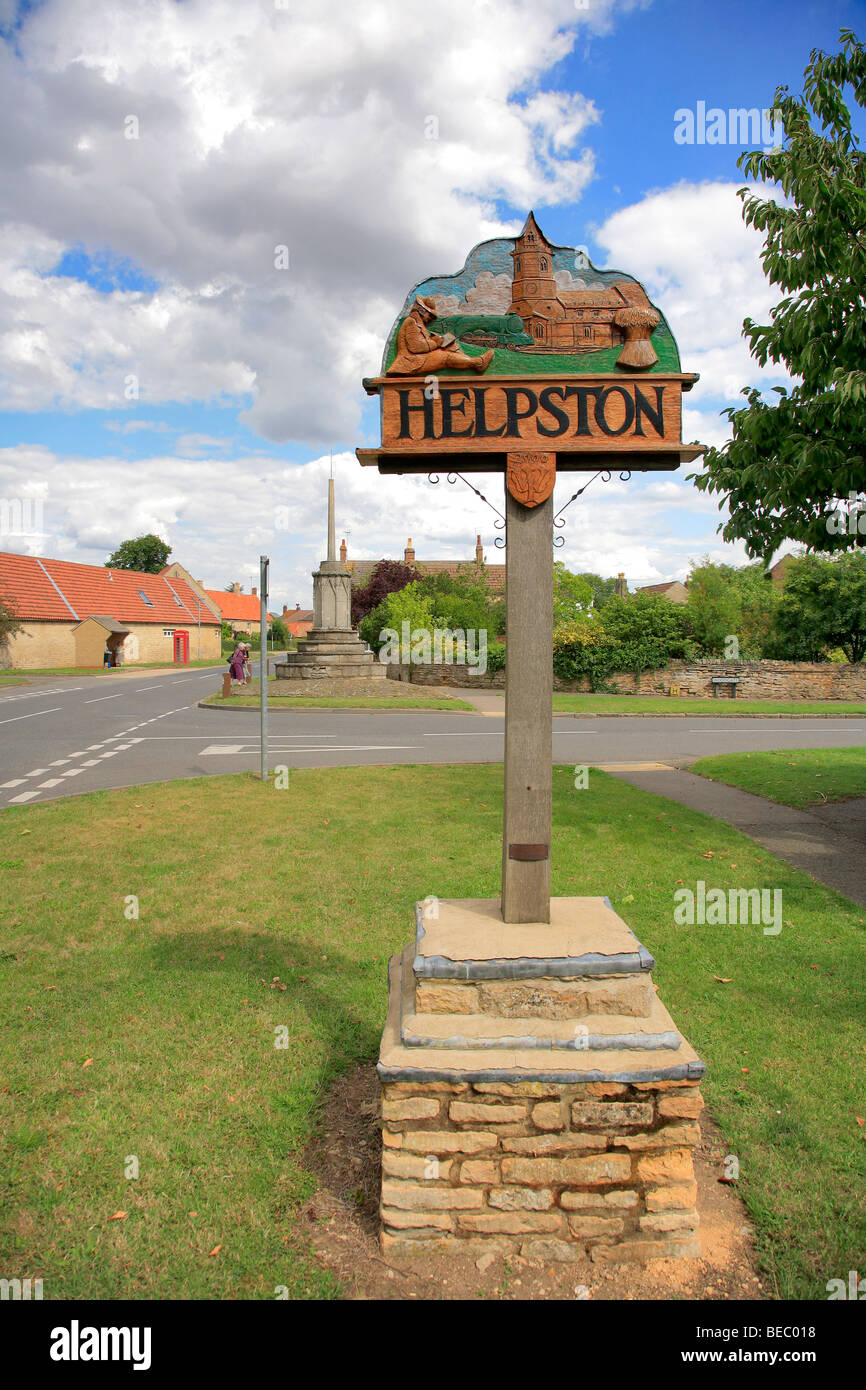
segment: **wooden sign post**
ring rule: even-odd
[[[506,670],[505,759],[501,895],[497,901],[432,897],[416,905],[416,943],[390,962],[390,1006],[378,1069],[384,1088],[383,1248],[392,1253],[433,1245],[467,1252],[485,1238],[530,1257],[539,1240],[556,1259],[603,1247],[611,1259],[695,1253],[693,1197],[676,1219],[658,1220],[633,1151],[664,1152],[675,1137],[666,1131],[660,1095],[671,1085],[687,1087],[676,1116],[698,1115],[703,1065],[678,1032],[648,982],[653,960],[604,898],[551,898],[553,623],[553,493],[557,472],[672,470],[703,452],[681,440],[682,396],[698,378],[681,371],[676,346],[663,316],[634,277],[595,269],[581,253],[548,243],[531,213],[520,236],[477,246],[458,275],[427,280],[409,295],[387,343],[382,374],[363,383],[381,402],[382,444],[356,454],[383,474],[432,473],[438,468],[504,473],[506,531]],[[618,1150],[609,1158],[537,1165],[514,1157],[573,1152]],[[420,1186],[410,1180],[423,1155],[448,1154],[447,1172]],[[689,1196],[693,1132],[678,1133],[680,1188]],[[587,1101],[589,1095],[627,1097],[615,1105]]]

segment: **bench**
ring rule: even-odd
[[[731,698],[736,698],[736,689],[739,683],[739,677],[719,676],[714,676],[712,679],[714,697],[718,698],[719,692],[719,688],[726,685],[731,687]]]

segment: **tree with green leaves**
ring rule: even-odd
[[[587,616],[592,608],[594,595],[592,587],[586,576],[576,575],[567,570],[563,561],[554,561],[554,588],[553,601],[554,629],[579,621]]]
[[[704,656],[751,660],[778,654],[774,629],[778,592],[762,561],[739,568],[725,564],[714,564],[705,556],[700,564],[693,564],[688,581],[688,609],[691,619],[693,636]]]
[[[749,176],[771,186],[767,198],[741,188],[744,221],[765,234],[762,264],[769,282],[784,293],[765,325],[746,318],[743,332],[755,361],[784,367],[795,385],[774,388],[777,400],[767,402],[757,388],[744,388],[747,406],[727,411],[733,437],[724,447],[707,449],[702,473],[691,475],[698,489],[719,495],[730,519],[720,528],[726,540],[743,539],[749,555],[767,558],[788,538],[817,550],[837,550],[863,544],[858,527],[834,525],[834,519],[863,505],[866,470],[866,364],[864,360],[864,316],[866,312],[866,159],[855,134],[845,96],[850,89],[858,106],[866,107],[866,50],[851,31],[842,29],[838,54],[813,50],[804,73],[804,94],[794,97],[784,85],[776,90],[773,106],[785,133],[781,146],[743,154],[737,164]]]
[[[106,567],[152,574],[158,574],[167,564],[172,548],[154,533],[149,534],[124,541],[105,563]]]
[[[859,662],[866,658],[866,554],[859,550],[830,559],[813,554],[805,555],[795,560],[788,570],[778,609],[777,624],[780,648],[791,659],[816,661],[826,659],[835,649],[840,649],[850,663]]]
[[[375,565],[366,584],[352,589],[351,600],[351,622],[359,626],[362,619],[368,615],[384,601],[388,594],[398,592],[419,578],[417,570],[401,562],[382,559]]]
[[[0,650],[6,645],[10,637],[23,629],[15,610],[10,600],[0,597]]]
[[[589,585],[592,591],[592,609],[598,613],[616,596],[616,579],[612,577],[605,578],[594,572],[578,572],[576,577]]]
[[[359,633],[362,639],[367,642],[374,651],[378,651],[383,644],[382,630],[390,629],[402,638],[403,622],[409,623],[409,633],[417,629],[430,630],[435,626],[432,600],[428,595],[422,593],[418,582],[414,581],[400,589],[387,593],[379,604],[360,620]]]

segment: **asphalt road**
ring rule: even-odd
[[[30,803],[107,788],[259,769],[259,711],[215,711],[198,708],[198,701],[218,689],[224,666],[175,673],[119,672],[103,676],[64,679],[34,678],[28,686],[0,688],[0,806]],[[501,762],[503,755],[503,716],[474,713],[326,710],[296,713],[273,710],[270,719],[270,764],[294,767],[382,764]],[[692,759],[710,753],[777,748],[851,746],[866,743],[866,719],[652,718],[555,717],[553,761],[573,764],[642,763]]]

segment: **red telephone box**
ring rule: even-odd
[[[173,650],[174,654],[173,658],[175,664],[188,664],[189,658],[189,634],[184,631],[175,631],[173,635]]]

